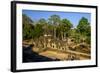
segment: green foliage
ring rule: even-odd
[[[39,23],[34,25],[30,23],[34,23],[33,22],[27,15],[23,14],[23,39],[32,39],[33,37],[33,39],[38,37],[42,35],[43,35],[43,29],[42,26],[47,22],[43,19],[40,19]],[[40,25],[40,23],[41,23],[41,24]]]
[[[23,22],[23,39],[28,39],[32,38],[32,33],[34,29],[34,26],[32,25],[33,21],[27,16],[24,14],[22,15],[23,19],[22,17],[23,21],[22,24]]]
[[[57,27],[60,23],[60,16],[56,15],[51,15],[49,19],[48,20],[48,24],[52,25],[54,29],[53,30],[53,35],[55,39],[57,38],[57,34],[56,30],[57,32]]]
[[[85,42],[88,44],[92,43],[91,42],[91,28],[90,24],[86,18],[82,17],[79,22],[79,23],[76,28],[72,28],[73,26],[71,22],[67,19],[61,19],[60,16],[56,15],[54,15],[50,16],[48,20],[46,20],[43,18],[42,18],[36,22],[33,22],[27,15],[23,14],[22,18],[23,16],[23,39],[34,39],[39,38],[39,37],[44,35],[45,34],[49,34],[53,36],[57,36],[55,37],[62,40],[66,38],[70,38],[70,37],[74,39],[76,43],[80,43],[82,39],[85,39]]]
[[[42,18],[37,22],[36,27],[36,28],[40,27],[38,28],[42,31],[44,31],[39,33],[42,34],[40,33],[45,34],[48,29],[47,22],[44,18]],[[37,25],[38,25],[38,26],[37,27]]]
[[[79,22],[78,27],[77,25],[78,32],[79,32],[83,35],[87,34],[87,30],[88,30],[90,25],[89,24],[88,20],[84,17],[82,17],[82,18]]]
[[[47,21],[43,18],[41,18],[38,22],[38,24],[45,25],[47,24]]]
[[[36,38],[41,36],[42,34],[43,36],[43,29],[41,24],[37,24],[36,23],[35,28],[33,32],[33,38]]]
[[[30,24],[24,24],[23,27],[23,39],[28,39],[32,38],[32,33],[34,29],[34,28],[35,27]]]
[[[83,18],[79,21],[79,23],[77,27],[77,32],[82,36],[85,38],[86,43],[90,44],[91,40],[91,29],[90,24],[86,18],[85,17],[81,17]]]
[[[48,23],[54,25],[59,25],[60,23],[60,16],[56,15],[51,15],[53,16],[49,16],[51,17],[47,20],[49,20]]]
[[[69,33],[69,32],[71,29],[73,25],[72,24],[68,19],[61,19],[63,20],[59,20],[61,21],[58,27],[57,26],[57,30],[56,33],[57,31],[57,36],[61,39],[60,37],[62,37],[62,39],[66,37],[68,37]]]
[[[34,22],[27,16],[28,15],[23,14],[22,16],[22,20],[23,24],[30,24]]]
[[[71,22],[67,19],[62,19],[62,22],[61,22],[64,27],[66,27],[67,30],[70,30],[73,26]]]
[[[65,19],[64,18],[61,22],[61,28],[63,32],[68,34],[69,30],[71,29],[73,25],[72,24],[69,20]]]

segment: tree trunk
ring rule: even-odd
[[[63,41],[63,32],[61,32],[61,35]]]
[[[56,28],[54,28],[54,39],[56,39]]]
[[[66,39],[66,33],[64,33],[64,39]]]

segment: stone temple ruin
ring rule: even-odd
[[[33,39],[35,40],[31,39],[32,40],[28,41],[27,40],[23,42],[24,47],[26,45],[24,44],[32,45],[32,49],[33,51],[41,54],[42,53],[44,55],[42,52],[49,51],[54,51],[58,53],[56,54],[60,54],[58,52],[66,54],[66,57],[63,58],[63,60],[77,60],[86,59],[90,59],[91,58],[90,53],[90,47],[84,43],[78,44],[75,43],[73,39],[74,38],[67,38],[67,40],[63,40],[55,39],[50,35],[45,35],[40,37],[37,39]],[[45,56],[50,57],[50,55],[48,56],[48,54],[46,55]],[[59,57],[56,58],[59,59]]]

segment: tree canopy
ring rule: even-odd
[[[23,25],[23,39],[32,39],[39,38],[39,37],[44,35],[47,34],[51,34],[51,35],[55,37],[53,38],[57,38],[62,40],[68,37],[72,37],[78,40],[78,42],[79,42],[81,38],[85,38],[87,43],[90,44],[91,38],[91,27],[89,22],[87,18],[83,17],[80,19],[79,23],[78,23],[76,28],[73,28],[73,23],[72,25],[71,21],[66,18],[62,19],[61,18],[59,15],[51,15],[48,19],[42,18],[41,18],[37,21],[33,21],[31,18],[24,14],[22,16],[23,21],[22,19]]]

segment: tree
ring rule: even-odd
[[[33,34],[34,38],[38,38],[43,35],[43,29],[41,24],[36,24],[34,29]]]
[[[72,24],[68,19],[62,19],[60,27],[62,35],[62,39],[66,39],[64,38],[68,37],[69,32],[73,25]]]
[[[26,15],[24,13],[22,16],[23,29],[23,39],[27,39],[32,38],[32,33],[34,29],[33,21]]]
[[[48,18],[49,22],[48,23],[54,26],[54,38],[56,38],[56,26],[60,24],[60,16],[56,15],[51,15],[53,16],[50,16],[49,20]]]
[[[36,23],[43,25],[47,24],[47,21],[43,18],[39,19],[40,20]]]
[[[75,44],[76,43],[79,43],[80,39],[79,41],[80,37],[80,34],[78,33],[76,28],[74,28],[69,31],[69,36],[74,39]]]
[[[80,33],[81,36],[79,37],[84,38],[82,37],[86,38],[86,42],[89,44],[90,43],[91,35],[91,27],[89,22],[87,21],[89,20],[84,17],[82,17],[79,22],[78,26],[77,27],[77,32]]]
[[[22,20],[23,24],[33,24],[33,20],[30,20],[32,19],[25,14],[22,15]]]
[[[38,22],[38,24],[40,24],[43,30],[43,34],[47,34],[48,32],[47,33],[48,29],[47,21],[43,18],[41,18]]]
[[[87,21],[89,20],[84,17],[82,17],[79,22],[78,27],[77,25],[78,32],[82,34],[83,35],[87,33],[86,31],[87,31],[90,26],[89,22]]]

